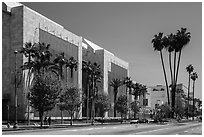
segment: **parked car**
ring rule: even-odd
[[[139,119],[132,119],[131,121],[130,119],[130,124],[134,124],[139,123]]]
[[[139,123],[148,123],[148,120],[146,119],[143,119],[139,120]]]

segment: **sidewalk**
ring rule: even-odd
[[[25,125],[18,125],[18,128],[14,129],[12,124],[9,129],[8,127],[7,129],[7,125],[2,125],[2,132],[10,131],[27,130],[39,130],[55,128],[72,128],[79,127],[92,126],[109,125],[120,125],[122,124],[119,122],[104,123],[102,124],[98,122],[95,122],[94,125],[91,125],[90,121],[89,123],[73,123],[72,127],[70,124],[52,124],[51,126],[47,125],[43,125],[42,129],[39,124]],[[156,124],[158,125],[163,124],[161,125],[166,124],[176,124],[188,122],[192,121],[193,120],[188,121],[190,120],[183,120],[179,122],[175,120],[170,120],[169,122],[161,123],[152,123],[138,124],[135,125],[149,125]],[[122,123],[123,124],[130,124],[130,122],[128,121],[126,121]]]
[[[9,129],[7,126],[8,125],[2,125],[2,132],[7,131],[11,131],[26,130],[40,130],[54,128],[73,128],[78,127],[93,126],[108,125],[118,125],[122,123],[119,122],[107,123],[100,124],[102,123],[96,122],[95,121],[94,125],[91,125],[91,123],[73,123],[72,127],[70,124],[53,124],[49,126],[50,125],[43,125],[42,129],[39,124],[31,125],[18,125],[18,128],[13,128],[13,126],[12,124]],[[123,122],[122,124],[128,124],[130,123],[128,122]]]

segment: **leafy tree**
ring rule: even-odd
[[[136,101],[131,102],[130,105],[131,110],[134,112],[134,120],[136,117],[136,115],[139,111],[138,101],[134,100]]]
[[[116,113],[115,106],[116,100],[117,98],[118,88],[123,85],[123,84],[122,80],[121,80],[117,78],[116,79],[112,79],[111,83],[110,81],[110,86],[112,86],[114,90],[113,89],[114,93],[114,117],[116,117]]]
[[[166,103],[162,105],[157,108],[161,109],[162,117],[165,118],[169,117],[170,113],[171,113],[170,106]]]
[[[119,96],[116,102],[116,107],[115,107],[117,111],[121,114],[121,122],[122,124],[123,114],[127,114],[128,109],[127,104],[127,96],[126,95],[123,95]]]
[[[73,87],[69,88],[68,86],[65,87],[65,91],[61,96],[61,100],[60,100],[62,104],[63,109],[69,112],[70,116],[71,116],[71,120],[70,124],[71,126],[73,122],[73,118],[74,112],[80,111],[79,110],[80,106],[82,102],[80,96],[80,90],[76,89],[78,88]]]
[[[181,95],[182,94],[177,94],[175,100],[175,105],[176,103],[175,108],[175,114],[180,117],[182,118],[185,113],[185,106],[183,104],[183,99]]]
[[[103,125],[103,120],[105,112],[109,111],[110,107],[110,101],[108,95],[106,95],[101,93],[99,94],[98,94],[97,98],[95,104],[96,102],[96,107],[99,108],[100,115],[102,119],[102,123]]]
[[[58,97],[59,93],[61,87],[59,82],[56,77],[52,76],[52,75],[48,73],[46,74],[37,74],[34,78],[32,87],[30,90],[30,96],[28,96],[28,98],[30,101],[30,105],[34,108],[39,112],[39,118],[41,122],[41,126],[42,128],[43,116],[44,112],[49,111],[47,110],[52,110],[57,102]]]

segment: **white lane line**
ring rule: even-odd
[[[158,131],[166,129],[169,129],[169,126],[168,128],[164,128],[153,130],[147,131],[136,133],[134,135],[146,133]]]
[[[74,130],[60,130],[60,132],[67,132],[72,131],[70,132],[74,131],[75,132],[79,130],[76,129],[72,129]]]
[[[185,131],[183,132],[187,132],[189,131]]]

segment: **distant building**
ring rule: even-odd
[[[155,86],[149,86],[148,89],[149,96],[148,97],[149,102],[148,106],[152,109],[154,109],[163,104],[167,103],[168,99],[167,98],[166,86],[161,85],[157,85]]]
[[[162,85],[157,85],[155,86],[150,86],[148,87],[148,91],[149,95],[147,96],[149,104],[148,102],[148,106],[152,109],[156,109],[155,108],[168,102],[167,91],[166,86]],[[183,91],[182,95],[183,94],[185,94],[187,97],[187,91],[185,86],[181,83],[179,84],[177,84],[177,91],[178,89]],[[171,94],[169,89],[170,104],[171,102]],[[185,101],[183,98],[183,105],[185,105]],[[177,97],[180,93],[176,95]]]
[[[129,64],[108,51],[90,41],[67,30],[62,26],[44,16],[29,8],[21,4],[12,2],[7,5],[4,3],[2,3],[2,70],[2,117],[5,121],[9,112],[10,116],[10,120],[14,120],[14,84],[15,60],[17,61],[17,67],[20,67],[28,59],[21,54],[18,54],[15,59],[14,50],[21,48],[27,42],[43,42],[50,45],[51,51],[55,54],[59,53],[64,52],[66,58],[74,57],[78,62],[78,66],[77,71],[73,71],[73,77],[70,76],[70,71],[68,68],[63,74],[65,78],[68,85],[77,87],[87,94],[87,87],[86,74],[82,70],[82,61],[88,61],[95,62],[100,64],[101,70],[103,77],[101,81],[98,85],[98,91],[108,94],[111,99],[111,104],[113,104],[113,93],[113,88],[109,86],[110,81],[114,78],[120,78],[121,80],[125,77],[129,76]],[[28,101],[26,97],[28,92],[24,84],[27,76],[27,71],[24,71],[21,85],[17,88],[18,102],[18,120],[25,120],[29,116],[30,120],[38,116],[38,113],[33,109],[28,106]],[[78,118],[86,117],[86,102],[82,105],[79,113],[75,115],[77,119]],[[48,113],[57,118],[60,117],[60,112],[58,107],[55,107],[52,111]],[[126,88],[123,86],[119,88],[119,95],[125,92]],[[113,117],[113,105],[111,109],[106,116]],[[67,116],[69,114],[63,114]]]

